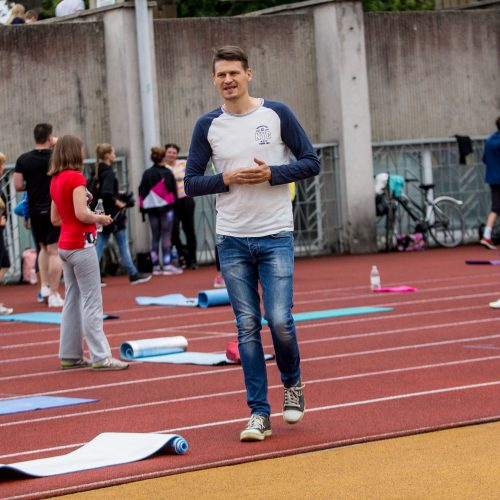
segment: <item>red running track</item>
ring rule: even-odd
[[[307,410],[304,421],[294,427],[284,423],[281,416],[282,389],[274,362],[268,362],[273,437],[261,443],[239,443],[239,433],[249,416],[240,367],[203,367],[135,363],[125,372],[96,373],[90,370],[61,372],[57,359],[58,327],[25,323],[0,323],[0,399],[39,394],[99,399],[95,403],[0,416],[0,463],[10,463],[68,453],[102,432],[158,432],[179,433],[187,439],[191,448],[185,456],[161,455],[136,463],[42,479],[10,479],[1,481],[2,498],[38,498],[164,475],[327,448],[467,424],[500,419],[500,312],[489,308],[487,303],[500,297],[499,268],[494,266],[466,266],[465,259],[488,259],[494,254],[476,246],[449,250],[438,249],[415,253],[323,257],[296,261],[295,312],[358,306],[392,306],[394,312],[298,323]],[[174,335],[186,335],[191,350],[211,352],[224,350],[227,342],[236,336],[231,308],[193,309],[135,306],[134,296],[179,292],[189,296],[209,287],[215,271],[209,266],[177,276],[155,277],[147,284],[131,287],[123,277],[108,279],[109,286],[103,289],[105,312],[119,314],[121,319],[104,322],[115,355],[122,341]],[[34,302],[36,289],[28,285],[2,288],[0,299],[19,312],[42,310]],[[370,267],[377,263],[384,286],[407,285],[419,287],[417,293],[373,294],[368,289]],[[266,352],[273,352],[268,330],[263,335]]]

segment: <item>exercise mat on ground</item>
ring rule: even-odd
[[[151,357],[180,353],[186,350],[188,345],[187,339],[182,336],[177,336],[173,337],[166,337],[150,339],[131,341],[124,342],[120,347],[120,354],[123,359],[130,360],[136,360]]]
[[[134,462],[147,458],[159,452],[182,455],[187,452],[189,447],[185,439],[178,435],[172,434],[142,433],[121,433],[107,432],[98,435],[91,441],[80,448],[64,455],[9,464],[0,464],[0,477],[5,476],[22,474],[28,477],[46,477]]]
[[[418,291],[418,289],[414,287],[403,285],[399,285],[401,286],[386,287],[378,288],[371,290],[375,293],[385,293],[396,292],[394,293],[403,292],[414,292]]]
[[[185,337],[179,336],[177,337],[171,337],[124,342],[120,348],[120,354],[123,359],[130,361],[135,361],[155,363],[178,364],[189,364],[207,366],[214,366],[239,364],[238,362],[228,358],[225,352],[185,352],[187,348],[188,343]],[[268,354],[264,356],[266,360],[274,359],[274,355]]]
[[[31,396],[29,397],[22,397],[11,399],[0,400],[0,415],[2,415],[45,409],[95,402],[99,400],[93,399],[88,399],[65,397],[39,396]]]
[[[195,298],[188,298],[181,294],[170,294],[156,297],[144,296],[140,296],[135,298],[137,305],[158,305],[169,306],[192,307],[199,307],[204,308],[231,304],[230,303],[229,296],[226,288],[221,289],[198,291],[198,296]]]
[[[390,307],[350,307],[352,308],[347,308],[323,310],[299,313],[293,314],[294,321],[297,322],[324,319],[354,315],[359,315],[383,312],[389,312],[394,309]],[[262,324],[267,324],[267,320],[262,319]]]
[[[469,265],[500,265],[500,260],[466,260],[465,263]]]
[[[6,315],[0,316],[0,321],[6,321],[29,322],[33,323],[54,324],[61,324],[62,312],[28,312],[30,313],[25,313]],[[103,317],[104,320],[111,319],[116,319],[120,317],[116,315],[112,315],[104,314]]]

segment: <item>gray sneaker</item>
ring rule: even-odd
[[[304,386],[300,379],[298,382],[292,385],[285,385],[284,390],[283,418],[286,423],[293,424],[297,423],[303,418],[305,410],[305,403],[303,390]]]
[[[92,369],[100,371],[123,370],[128,368],[129,364],[120,360],[109,357],[111,358],[106,358],[100,361],[92,363]]]
[[[91,366],[91,362],[84,358],[80,358],[82,359],[61,359],[61,366],[62,370],[78,369],[83,368],[87,368]]]
[[[272,435],[269,415],[252,414],[250,419],[246,427],[240,434],[240,441],[248,442],[249,441],[260,441]]]

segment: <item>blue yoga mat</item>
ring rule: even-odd
[[[387,307],[354,307],[348,308],[322,310],[293,314],[294,321],[297,322],[330,318],[354,315],[359,315],[383,312],[389,312],[393,310],[393,308]],[[261,324],[267,324],[267,320],[263,319]]]
[[[0,415],[10,414],[30,411],[44,409],[95,402],[99,400],[93,399],[87,399],[63,397],[39,396],[35,396],[31,397],[26,397],[4,400],[0,400]]]
[[[236,363],[228,359],[225,353],[185,352],[188,345],[187,339],[181,336],[177,336],[124,342],[120,347],[120,354],[123,359],[130,361],[136,361],[156,363],[179,364],[190,364],[208,366],[228,365]],[[266,360],[275,358],[273,355],[265,355]]]
[[[31,312],[29,313],[22,313],[18,314],[4,315],[0,316],[0,321],[6,321],[29,322],[33,323],[54,324],[61,324],[62,312]],[[108,315],[107,314],[103,315],[103,320],[111,319],[115,319],[120,317],[116,315]]]
[[[229,296],[226,288],[222,288],[220,289],[215,289],[200,291],[198,294],[198,301],[199,307],[205,308],[210,307],[230,304]]]
[[[161,452],[181,455],[186,453],[189,448],[187,441],[181,435],[171,434],[147,433],[119,433],[108,432],[97,435],[93,440],[81,447],[67,454],[58,456],[8,464],[0,464],[0,477],[9,477],[20,474],[29,477],[46,477],[134,462],[145,459],[157,453]]]
[[[200,307],[204,308],[230,304],[229,296],[226,288],[222,289],[205,290],[198,292],[198,298],[188,298],[181,294],[170,294],[156,297],[146,296],[140,296],[135,298],[137,305],[158,305],[169,306],[192,307]]]

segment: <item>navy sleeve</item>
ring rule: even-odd
[[[200,118],[197,122],[194,129],[188,156],[184,181],[185,191],[187,195],[192,197],[211,194],[226,192],[229,188],[224,185],[222,174],[204,176],[208,164],[212,155],[212,150],[207,137],[210,125],[216,114],[211,113]]]
[[[272,175],[271,184],[278,185],[297,181],[318,175],[320,170],[320,161],[310,141],[298,120],[290,109],[285,104],[274,101],[265,101],[265,105],[274,110],[279,116],[281,123],[281,134],[283,142],[288,146],[295,157],[295,161],[284,165],[274,165],[270,166]]]

